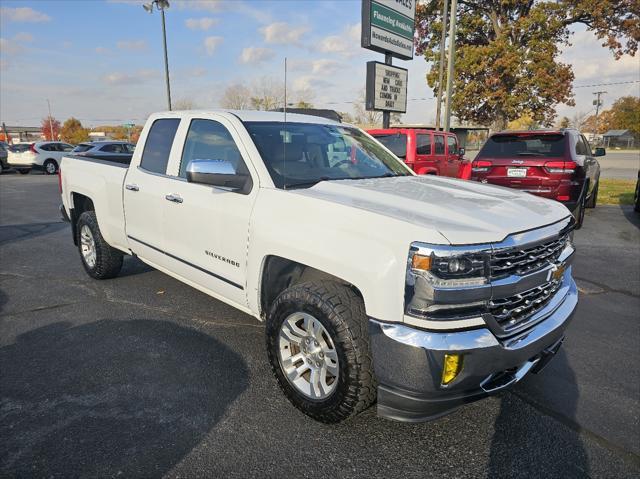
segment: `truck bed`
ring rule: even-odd
[[[128,252],[128,245],[124,228],[125,222],[123,202],[123,185],[128,166],[127,164],[73,155],[62,157],[60,170],[63,195],[63,202],[67,211],[77,207],[77,202],[81,200],[81,195],[92,199],[103,237],[112,246]]]

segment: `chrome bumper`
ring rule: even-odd
[[[369,322],[375,371],[379,384],[378,391],[378,414],[384,417],[405,421],[423,421],[433,419],[449,413],[466,403],[480,399],[514,384],[520,380],[529,372],[538,372],[558,349],[564,337],[564,332],[573,316],[577,304],[578,292],[569,267],[565,274],[562,287],[543,311],[538,312],[544,318],[526,330],[508,338],[499,338],[487,327],[465,331],[445,332],[435,332],[419,330],[400,323],[385,323],[371,318]],[[444,355],[453,352],[464,356],[462,370],[456,378],[446,386],[441,384]]]

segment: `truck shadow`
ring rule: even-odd
[[[69,227],[68,223],[60,221],[54,221],[56,222],[36,223],[27,224],[5,225],[0,226],[0,245],[4,245],[18,241],[35,238],[41,236],[51,234]]]
[[[568,362],[565,352],[562,348],[546,369],[538,375],[530,376],[512,391],[504,394],[501,400],[501,408],[494,425],[495,430],[491,444],[488,468],[488,477],[561,477],[565,478],[589,476],[589,464],[588,457],[577,431],[579,427],[575,418],[579,394],[575,375]],[[558,422],[563,423],[565,427],[560,426]]]
[[[59,322],[30,331],[19,336],[14,344],[0,347],[0,477],[99,477],[120,475],[124,477],[158,477],[165,474],[191,451],[223,416],[233,401],[246,389],[248,381],[247,367],[240,356],[212,337],[165,321],[132,319],[119,321],[107,320],[76,326],[66,322]]]

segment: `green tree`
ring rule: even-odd
[[[636,134],[640,134],[640,97],[628,96],[624,96],[615,101],[611,108],[612,118],[611,122],[614,129],[626,130],[630,130]]]
[[[583,24],[609,47],[617,58],[626,53],[634,56],[640,39],[639,9],[637,0],[459,0],[458,25],[456,36],[455,75],[452,110],[461,120],[504,128],[509,122],[528,114],[535,121],[544,125],[551,125],[556,115],[555,106],[560,103],[574,105],[572,86],[574,76],[570,65],[562,63],[558,59],[562,47],[570,44],[571,36],[569,26]],[[441,87],[438,83],[438,65],[441,33],[443,25],[441,15],[443,0],[432,0],[417,5],[416,16],[417,33],[416,50],[432,65],[427,77],[428,84],[437,92]]]
[[[80,121],[73,117],[71,117],[65,121],[62,127],[60,134],[61,139],[66,142],[73,144],[77,144],[89,140],[89,130],[83,127]]]

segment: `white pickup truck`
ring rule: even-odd
[[[429,420],[516,383],[529,372],[539,372],[558,349],[577,304],[577,289],[571,275],[573,218],[567,209],[558,203],[513,190],[447,178],[416,175],[383,146],[358,128],[315,117],[271,112],[236,111],[160,112],[149,117],[129,165],[79,157],[63,157],[60,174],[63,216],[71,222],[73,237],[86,272],[96,280],[117,276],[126,253],[266,323],[266,349],[276,380],[292,404],[317,421],[338,422],[362,411],[376,401],[380,416],[407,421]]]

